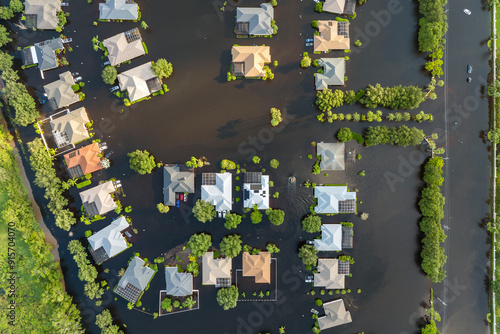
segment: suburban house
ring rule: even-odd
[[[86,212],[89,217],[93,217],[97,215],[102,215],[115,209],[117,206],[111,194],[115,192],[115,187],[112,180],[99,185],[79,193],[83,204],[84,208]]]
[[[228,211],[232,210],[232,173],[202,173],[201,199],[213,205],[214,205],[217,212]]]
[[[349,192],[347,186],[316,186],[314,189],[314,196],[317,200],[317,205],[315,208],[316,213],[326,214],[349,213],[356,213],[356,192]]]
[[[72,87],[75,83],[74,79],[71,72],[67,71],[59,75],[60,79],[44,86],[45,93],[52,109],[55,110],[71,105],[80,101],[79,95],[75,93]]]
[[[61,11],[61,0],[25,0],[24,3],[25,9],[24,13],[26,18],[26,27],[29,29],[34,29],[55,30],[58,25],[59,21],[57,13]]]
[[[102,152],[98,143],[93,143],[76,150],[66,154],[63,156],[66,164],[66,167],[71,178],[77,178],[94,172],[99,170],[103,168],[99,155]]]
[[[193,294],[193,275],[190,273],[179,273],[177,267],[165,267],[166,285],[166,294],[169,295],[179,297],[188,296]]]
[[[214,252],[211,251],[204,254],[202,258],[202,285],[214,285],[217,287],[231,287],[232,271],[232,259],[228,258],[214,259]]]
[[[256,205],[258,210],[262,210],[269,209],[269,175],[264,175],[260,172],[248,172],[244,174],[243,194],[244,208],[252,208]]]
[[[232,57],[232,75],[239,77],[265,77],[266,75],[264,65],[271,62],[270,47],[268,46],[233,46],[231,51]]]
[[[62,116],[51,119],[50,123],[54,140],[58,148],[60,148],[83,141],[90,137],[86,124],[90,122],[88,115],[85,108],[81,107]]]
[[[151,68],[152,62],[148,62],[144,64],[121,73],[117,77],[119,82],[120,90],[127,90],[130,101],[132,102],[146,97],[157,91],[161,90],[161,83],[158,77],[153,72]]]
[[[111,224],[87,238],[89,243],[89,250],[96,263],[99,264],[129,248],[127,242],[122,232],[129,227],[129,224],[123,215],[111,222]]]
[[[320,169],[323,170],[345,170],[345,143],[322,143],[317,143],[317,155],[321,156]]]
[[[139,299],[149,283],[152,279],[155,273],[155,271],[147,266],[145,266],[145,261],[140,258],[136,256],[131,261],[127,269],[117,285],[113,291],[130,302],[135,303]]]
[[[242,276],[251,276],[255,277],[255,283],[271,283],[271,253],[267,252],[261,252],[257,255],[252,255],[248,252],[243,252],[243,261]]]
[[[356,0],[325,0],[324,4],[323,5],[323,12],[327,12],[335,14],[355,15]]]
[[[181,167],[178,165],[165,165],[163,171],[163,185],[164,201],[164,205],[171,206],[176,206],[176,193],[195,193],[195,186],[194,188],[195,181],[195,175],[193,169],[185,170],[181,171]]]
[[[274,17],[274,9],[271,3],[262,3],[259,8],[246,8],[238,7],[236,15],[236,26],[235,31],[237,35],[264,36],[269,36],[273,34],[272,21]]]
[[[55,51],[65,49],[61,38],[54,38],[42,42],[36,43],[33,46],[23,49],[22,52],[23,65],[26,67],[37,64],[41,72],[48,70],[53,69],[58,67],[58,59]]]
[[[323,258],[318,259],[317,273],[314,274],[314,287],[323,287],[326,289],[344,289],[345,285],[345,276],[349,274],[350,267],[349,262],[345,261],[341,261],[337,259]]]
[[[115,66],[135,58],[146,54],[143,44],[141,35],[138,28],[134,28],[134,29],[118,34],[106,39],[102,42],[104,47],[108,50],[108,58],[111,66]]]
[[[350,311],[346,311],[344,303],[342,299],[338,299],[330,302],[324,303],[323,306],[325,312],[325,316],[319,317],[318,322],[320,330],[323,330],[352,322]]]
[[[329,20],[318,20],[318,25],[319,35],[314,34],[314,52],[326,52],[330,50],[343,50],[350,49],[349,28],[349,22]]]
[[[322,224],[321,227],[321,239],[314,239],[314,247],[320,251],[338,251],[342,250],[342,225],[338,224]]]
[[[132,20],[136,21],[139,17],[139,7],[134,1],[130,0],[106,0],[106,3],[99,3],[99,20]]]
[[[319,66],[323,67],[323,73],[315,73],[315,84],[316,90],[320,90],[327,89],[329,85],[344,85],[345,75],[345,67],[346,63],[344,58],[321,58],[318,62]]]

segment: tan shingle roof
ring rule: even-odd
[[[131,69],[122,73],[117,76],[120,86],[120,90],[127,90],[129,97],[131,102],[148,96],[152,93],[149,88],[147,81],[151,79],[157,78],[151,69],[151,61],[144,64]]]
[[[61,2],[58,0],[25,0],[25,14],[32,15],[36,15],[36,29],[45,29],[54,30],[57,26],[59,21],[57,16],[57,12],[61,11]]]
[[[252,255],[247,252],[243,252],[243,276],[255,276],[255,283],[271,283],[271,253],[267,252],[261,252],[257,255]]]
[[[50,123],[53,131],[61,133],[61,132],[65,132],[71,144],[74,144],[86,139],[89,138],[89,134],[85,124],[90,122],[86,109],[83,107],[75,110],[63,116],[53,119]]]
[[[345,276],[338,273],[339,259],[329,259],[323,258],[318,260],[318,273],[314,273],[314,287],[323,287],[327,289],[344,289],[345,285]]]
[[[342,299],[337,300],[333,301],[323,304],[323,307],[325,311],[325,316],[319,317],[318,322],[321,331],[322,330],[334,327],[352,322],[352,319],[349,311],[346,310],[344,303]]]
[[[112,66],[120,64],[124,62],[143,55],[146,53],[142,44],[142,39],[138,39],[129,43],[124,32],[111,37],[104,40],[103,44],[107,49],[109,53],[108,58]]]
[[[243,76],[248,77],[264,77],[265,75],[264,67],[266,63],[271,63],[270,46],[233,46],[231,51],[232,57],[233,66],[234,68],[234,63],[243,63]],[[235,74],[233,68],[233,74],[237,75]]]
[[[338,34],[339,25],[343,27],[346,23],[348,28],[348,22],[341,22],[330,20],[331,21],[323,20],[318,20],[318,28],[320,35],[314,35],[314,52],[325,52],[329,50],[341,50],[350,49],[350,38]]]
[[[208,252],[203,255],[202,262],[202,284],[207,285],[215,285],[218,278],[231,278],[232,260],[231,258],[218,259],[214,259],[214,252]]]

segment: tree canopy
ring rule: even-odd
[[[117,76],[117,72],[116,68],[111,66],[106,66],[102,72],[102,78],[104,82],[104,83],[109,84],[111,85],[115,83]]]
[[[194,206],[192,211],[196,219],[203,223],[212,221],[216,216],[217,214],[213,205],[200,199],[198,199]]]
[[[312,266],[316,265],[318,259],[317,255],[318,251],[314,246],[310,245],[303,245],[299,250],[299,256],[302,260],[305,266]]]
[[[204,255],[210,247],[212,244],[211,236],[207,234],[203,233],[198,233],[200,234],[195,234],[191,236],[187,244],[187,247],[191,250],[191,254],[196,257],[200,257]]]
[[[307,216],[302,220],[302,224],[303,230],[309,233],[313,233],[320,232],[321,230],[321,218],[317,215],[312,215],[312,214]]]
[[[282,224],[284,222],[285,212],[279,209],[271,209],[271,208],[266,210],[266,214],[271,223],[278,226]]]
[[[217,301],[219,305],[223,307],[224,311],[229,309],[234,308],[237,306],[237,302],[239,295],[239,289],[234,286],[230,286],[232,287],[224,288],[220,288],[217,293]]]
[[[10,0],[9,6],[11,10],[15,13],[19,13],[24,11],[24,7],[23,3],[19,0]]]
[[[151,173],[151,172],[156,165],[154,157],[150,153],[145,150],[141,151],[142,150],[136,150],[136,151],[128,153],[130,168],[135,171],[142,175]]]
[[[342,106],[344,101],[344,92],[340,90],[333,91],[330,89],[325,89],[317,92],[316,99],[315,103],[321,111],[326,112],[331,111],[331,109]]]
[[[228,229],[238,228],[236,227],[241,223],[242,219],[242,216],[235,213],[230,213],[226,214],[225,222],[224,226]]]
[[[368,108],[376,108],[381,106],[393,109],[415,109],[424,101],[425,95],[421,88],[414,86],[406,86],[404,87],[400,85],[392,87],[383,87],[379,84],[374,85],[376,86],[370,85],[366,88],[364,96],[358,101]]]
[[[154,74],[160,79],[166,78],[170,77],[173,72],[173,65],[165,59],[161,58],[151,65],[151,68]]]
[[[374,127],[369,127],[365,135],[365,142],[367,146],[373,146],[383,144],[389,144],[406,147],[407,146],[415,146],[421,144],[425,137],[423,131],[415,127],[409,128],[406,126],[395,127],[379,126]]]
[[[237,256],[241,252],[242,248],[241,243],[242,245],[241,236],[239,235],[228,235],[223,238],[219,246],[222,255],[227,256],[225,257],[233,258]]]
[[[227,159],[223,159],[220,164],[220,165],[222,169],[232,170],[236,168],[236,164],[234,162]]]

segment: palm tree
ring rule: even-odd
[[[145,21],[141,21],[141,27],[144,29],[148,29],[149,27]]]

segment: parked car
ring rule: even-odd
[[[74,78],[75,83],[76,83],[82,80],[82,77],[80,76],[78,76]]]
[[[186,192],[184,195],[184,202],[187,202],[188,195]]]
[[[472,73],[473,67],[472,69],[472,65],[468,64],[467,67],[467,72],[468,74]]]
[[[124,232],[127,237],[130,238],[133,236],[127,231],[126,231]]]
[[[226,216],[226,212],[228,211],[225,210],[223,211],[222,212],[222,217],[225,218]]]
[[[180,201],[178,200],[176,200],[176,207],[179,207],[180,205]]]
[[[467,77],[466,81],[469,83],[472,81],[471,77]]]
[[[112,92],[112,93],[118,90],[119,90],[119,86],[114,86],[110,88],[110,92]]]
[[[464,9],[463,12],[468,15],[471,15],[471,11],[468,9]]]
[[[181,193],[179,196],[179,200],[182,201],[183,201],[184,195]]]
[[[108,61],[104,62],[102,65],[101,63],[101,67],[105,67],[109,65],[110,65],[110,61]]]
[[[318,311],[313,308],[310,310],[310,312],[315,314],[317,315],[320,313]]]
[[[75,77],[79,76],[80,75],[79,72],[74,72],[71,74]]]
[[[305,43],[306,47],[313,46],[313,43],[306,43],[306,45]]]
[[[306,43],[308,43],[313,42],[313,39],[306,39]]]
[[[218,211],[218,217],[221,218],[222,218],[222,211]]]
[[[305,278],[305,282],[308,283],[312,283],[314,279],[314,276],[306,276]]]
[[[314,245],[314,241],[310,240],[308,240],[305,242],[309,245]]]

